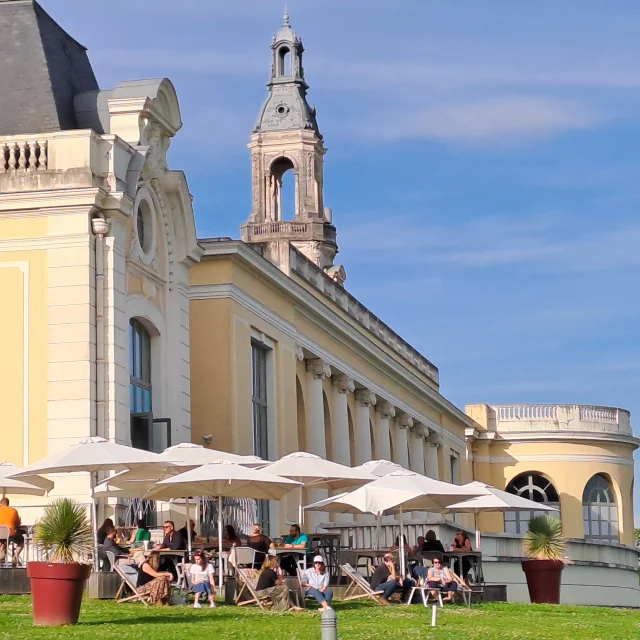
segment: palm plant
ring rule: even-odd
[[[93,547],[92,528],[84,507],[72,500],[64,498],[55,501],[46,507],[43,516],[35,526],[34,537],[35,542],[43,549],[49,561],[67,564],[85,561],[91,555]]]
[[[566,563],[566,559],[564,555],[566,548],[566,542],[562,535],[562,525],[560,520],[554,517],[545,515],[532,518],[529,522],[528,531],[524,534],[523,543],[523,549],[526,556],[532,559],[561,561]]]

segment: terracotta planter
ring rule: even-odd
[[[565,566],[564,562],[553,560],[527,560],[521,562],[522,568],[526,576],[530,599],[531,603],[538,603],[559,604],[560,600],[560,595],[562,572]]]
[[[34,624],[45,626],[59,626],[77,623],[85,584],[91,570],[91,566],[79,564],[68,564],[37,562],[29,562],[27,566],[27,573],[31,582]]]

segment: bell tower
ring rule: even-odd
[[[283,241],[288,241],[324,271],[331,269],[337,251],[336,230],[332,223],[332,213],[323,203],[323,157],[326,152],[316,119],[315,107],[310,106],[307,101],[308,86],[305,80],[302,59],[304,48],[301,40],[291,27],[288,13],[285,8],[283,25],[273,39],[271,46],[272,54],[271,75],[268,84],[268,96],[260,112],[248,146],[251,151],[252,165],[252,210],[249,220],[242,225],[242,239],[245,243],[262,245],[265,255],[278,265]],[[293,194],[287,203],[283,183],[288,172],[287,178],[293,178]]]

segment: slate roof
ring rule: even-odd
[[[34,0],[0,0],[0,135],[24,134],[57,131],[78,128],[72,100],[76,94],[99,89],[85,48],[64,31]]]

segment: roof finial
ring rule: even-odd
[[[289,3],[285,2],[284,13],[283,26],[288,27],[290,27],[290,22],[288,10],[288,4]]]

